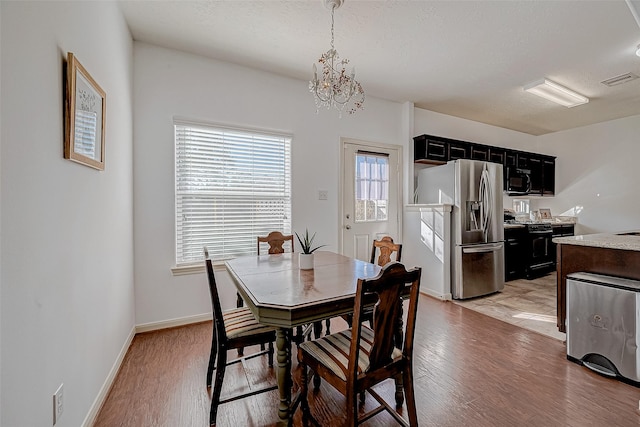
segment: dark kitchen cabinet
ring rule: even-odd
[[[542,194],[543,190],[542,162],[542,160],[539,156],[527,155],[528,170],[530,170],[531,185],[530,194]]]
[[[471,151],[470,158],[474,160],[486,161],[490,161],[490,147],[488,146],[477,144],[473,144],[471,147]]]
[[[555,192],[555,158],[551,157],[544,157],[542,160],[542,195],[552,196]]]
[[[511,150],[506,150],[505,152],[504,163],[503,165],[505,169],[509,167],[517,167],[517,154],[515,151]]]
[[[527,232],[525,227],[518,227],[516,228],[505,228],[504,232],[505,242],[505,281],[509,281],[524,277],[525,271],[526,250]]]
[[[425,135],[414,138],[414,161],[422,163],[434,163],[438,164],[448,162],[448,145],[447,140]]]
[[[513,168],[529,171],[531,182],[531,189],[529,194],[543,196],[553,196],[555,191],[555,157],[522,151],[508,149],[470,142],[430,135],[422,135],[414,137],[414,162],[419,163],[435,165],[443,164],[451,160],[464,159],[470,159],[498,163],[503,165],[503,173],[506,189],[507,171]]]
[[[471,150],[472,152],[471,144],[463,141],[454,141],[452,140],[448,142],[449,150],[449,160],[466,159],[471,159]]]
[[[558,237],[574,236],[575,232],[574,224],[552,224],[552,231],[553,229],[552,236],[553,238]],[[553,255],[553,259],[557,262],[557,244],[553,243],[552,246]]]
[[[505,159],[505,150],[501,148],[495,147],[489,147],[489,161],[495,163],[502,164],[504,167]]]

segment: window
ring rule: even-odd
[[[291,232],[291,201],[290,156],[291,136],[262,133],[253,131],[179,122],[175,122],[176,168],[176,266],[202,261],[204,247],[206,245],[213,260],[222,260],[237,256],[257,253],[256,237],[277,229],[287,235]]]
[[[356,204],[355,221],[360,222],[383,221],[387,220],[388,210],[389,162],[388,156],[376,154],[362,153],[356,154],[356,167],[355,186]]]

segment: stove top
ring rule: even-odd
[[[553,230],[552,225],[549,223],[526,223],[528,224],[524,224],[528,231],[531,232],[552,232]]]

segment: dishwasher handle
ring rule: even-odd
[[[497,244],[482,245],[478,245],[471,247],[463,247],[462,250],[463,253],[483,253],[494,252],[499,250],[503,248],[503,243],[495,243]]]

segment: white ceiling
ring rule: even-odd
[[[548,133],[628,116],[640,114],[640,79],[614,87],[606,87],[601,81],[630,72],[640,76],[640,58],[634,53],[640,42],[640,23],[633,17],[632,6],[640,13],[640,0],[572,1],[511,0],[495,1],[417,1],[397,0],[379,1],[347,0],[335,13],[335,46],[342,58],[348,58],[367,95],[400,102],[412,101],[417,107],[536,135]],[[121,1],[122,9],[134,39],[305,80],[310,78],[312,65],[330,46],[330,12],[321,0],[278,1],[137,1]],[[522,91],[523,86],[544,76],[591,98],[588,104],[567,108]]]

